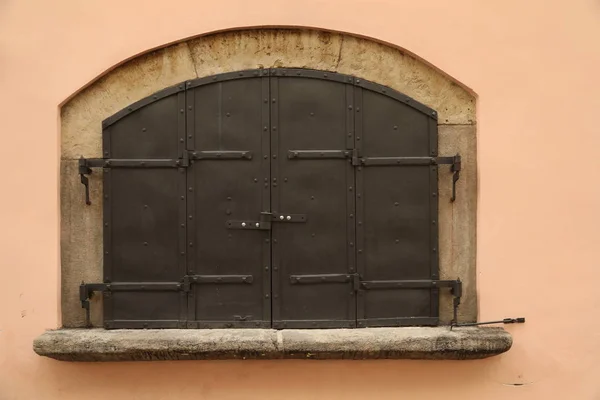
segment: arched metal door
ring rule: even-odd
[[[103,290],[106,328],[143,327],[232,327],[321,328],[368,326],[435,325],[438,321],[438,286],[454,285],[458,296],[456,282],[438,281],[437,228],[437,164],[450,163],[456,176],[460,167],[460,157],[437,157],[437,127],[436,112],[393,90],[351,76],[304,69],[263,69],[224,74],[192,81],[164,91],[135,104],[104,122],[104,159],[81,160],[81,174],[89,173],[91,166],[104,166],[105,194],[105,283],[81,289],[84,303],[90,290]]]

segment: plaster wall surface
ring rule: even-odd
[[[0,202],[0,281],[4,283],[0,296],[0,399],[148,399],[321,398],[338,399],[391,398],[502,399],[594,399],[600,397],[598,332],[600,324],[595,316],[600,306],[596,292],[599,252],[597,228],[600,224],[600,188],[596,183],[600,160],[592,154],[600,145],[597,120],[600,83],[600,3],[594,0],[573,1],[415,1],[308,0],[296,2],[270,0],[259,5],[242,0],[208,1],[38,1],[0,2],[0,113],[2,117],[0,167],[3,172]],[[478,213],[477,218],[477,280],[479,320],[525,315],[527,324],[509,327],[515,344],[505,355],[477,361],[416,361],[412,360],[332,361],[191,361],[126,363],[74,364],[41,358],[32,351],[32,340],[46,329],[60,327],[60,105],[88,83],[129,57],[184,39],[221,30],[265,26],[309,27],[337,31],[377,39],[415,54],[477,92]]]

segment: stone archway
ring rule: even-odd
[[[475,119],[475,99],[473,95],[436,69],[396,48],[370,40],[339,33],[294,29],[261,29],[226,32],[199,37],[139,56],[111,70],[71,98],[61,109],[61,226],[62,318],[64,327],[84,326],[84,314],[80,307],[78,286],[81,281],[102,281],[102,210],[100,201],[86,207],[78,175],[77,161],[79,157],[101,157],[102,121],[132,103],[167,87],[195,78],[244,69],[288,67],[317,69],[357,76],[392,88],[436,110],[439,116],[439,155],[451,155],[460,152],[463,157],[463,173],[457,189],[458,202],[448,203],[451,190],[450,180],[440,174],[439,191],[440,279],[461,277],[464,282],[464,293],[459,318],[463,321],[475,320],[477,315],[475,283],[476,154]],[[450,298],[442,297],[440,312],[442,322],[451,320]],[[91,176],[92,197],[101,198],[101,172]]]

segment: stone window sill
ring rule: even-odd
[[[47,331],[34,340],[33,347],[36,354],[64,361],[127,361],[212,359],[442,359],[457,360],[486,358],[508,351],[512,344],[512,336],[502,328],[484,328],[470,327],[449,329],[449,327],[403,327],[399,328],[383,328],[311,330],[229,329],[197,330],[185,329],[149,330],[60,329]]]

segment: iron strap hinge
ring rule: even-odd
[[[79,173],[81,182],[85,188],[85,200],[87,205],[91,204],[89,192],[89,179],[86,175],[92,174],[92,168],[186,168],[190,166],[193,161],[208,160],[252,160],[253,156],[252,151],[183,151],[181,158],[167,159],[127,159],[105,158],[88,158],[80,157],[79,162]]]
[[[133,292],[164,291],[191,292],[191,284],[252,284],[253,280],[253,275],[185,275],[180,282],[119,282],[113,283],[109,282],[103,283],[89,283],[81,282],[79,290],[81,306],[85,309],[86,315],[86,325],[90,326],[90,300],[95,292],[101,292],[105,293],[116,292]]]
[[[362,280],[360,274],[356,273],[352,274],[326,274],[304,275],[290,275],[290,282],[292,285],[301,284],[314,284],[351,283],[353,291],[368,290],[397,289],[426,289],[449,288],[453,298],[453,324],[457,323],[458,311],[462,295],[462,282],[460,279],[452,280],[386,280],[368,281]]]

